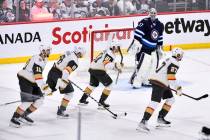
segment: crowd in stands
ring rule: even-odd
[[[31,21],[54,20],[60,20],[70,18],[83,18],[87,17],[106,16],[113,16],[126,15],[142,13],[146,13],[151,7],[155,7],[159,12],[178,11],[183,10],[183,11],[190,10],[207,10],[210,6],[206,6],[206,0],[188,0],[190,3],[184,3],[187,1],[185,0],[175,0],[178,2],[174,4],[174,0],[0,0],[0,23],[11,22],[24,22]],[[184,4],[185,8],[180,8],[180,4]],[[175,7],[177,9],[172,9]],[[173,5],[177,4],[177,6]],[[186,5],[187,4],[187,10]]]

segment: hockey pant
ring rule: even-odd
[[[145,54],[147,53],[142,53],[138,64],[136,70],[136,76],[134,77],[133,84],[134,87],[141,87],[142,84],[144,84],[148,85],[149,83],[148,78],[149,80],[150,75],[154,72],[155,72],[156,69],[158,65],[158,61],[159,61],[158,59],[157,52],[155,51],[150,54],[152,55]]]

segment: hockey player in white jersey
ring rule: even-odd
[[[165,116],[167,115],[170,110],[171,107],[175,100],[173,96],[172,92],[170,89],[170,87],[176,90],[176,95],[181,95],[182,93],[182,87],[177,83],[175,75],[177,72],[179,68],[179,61],[181,61],[183,56],[183,52],[182,49],[178,48],[174,48],[172,51],[172,56],[166,59],[162,63],[156,70],[154,74],[150,77],[150,82],[152,85],[152,90],[151,101],[147,107],[145,111],[142,119],[137,128],[137,130],[140,130],[149,131],[149,128],[147,127],[147,123],[150,118],[160,102],[161,102],[161,99],[166,99],[165,103],[164,103],[162,108],[159,112],[158,119],[157,118],[158,126],[162,126],[162,125],[166,126],[170,126],[171,122],[165,120]]]
[[[32,124],[34,121],[30,118],[27,116],[36,110],[42,105],[44,97],[42,96],[47,95],[52,93],[52,91],[49,87],[45,82],[42,75],[44,69],[47,62],[47,58],[48,58],[51,51],[51,47],[42,45],[40,47],[40,53],[39,55],[35,55],[26,62],[26,64],[23,69],[18,72],[17,76],[19,81],[21,101],[22,103],[19,105],[14,113],[10,122],[10,126],[19,127],[20,127],[22,122],[23,123]]]
[[[112,87],[113,80],[111,78],[107,73],[107,69],[111,69],[115,70],[119,72],[123,72],[122,71],[123,64],[115,62],[115,54],[120,51],[120,45],[118,42],[114,41],[112,41],[110,47],[106,50],[105,50],[96,57],[91,64],[89,70],[90,76],[90,80],[89,85],[85,88],[84,93],[80,100],[79,101],[80,104],[88,104],[88,101],[86,100],[88,97],[99,84],[101,82],[105,87],[103,91],[102,92],[99,102],[99,108],[102,109],[102,106],[108,108],[110,105],[106,103],[105,102],[105,101],[108,97],[110,94]]]
[[[57,116],[60,118],[68,118],[69,116],[69,114],[65,113],[67,107],[70,100],[72,99],[73,95],[74,89],[69,80],[69,77],[71,73],[77,69],[78,65],[78,58],[82,58],[85,54],[85,49],[81,47],[75,47],[73,51],[67,51],[62,55],[61,55],[59,60],[58,61],[54,63],[53,67],[51,69],[48,74],[47,82],[52,90],[55,91],[58,89],[60,92],[60,93],[64,95],[61,102],[60,106],[58,108],[57,112]]]

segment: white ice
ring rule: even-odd
[[[150,100],[151,92],[151,88],[134,89],[127,83],[132,73],[132,66],[134,62],[133,56],[127,55],[124,62],[127,67],[122,74],[120,74],[117,85],[113,84],[113,89],[111,94],[107,101],[111,106],[110,110],[116,113],[121,113],[128,112],[127,116],[114,120],[109,112],[105,111],[97,110],[97,105],[93,100],[89,99],[90,102],[88,106],[80,108],[82,114],[81,135],[81,140],[138,140],[142,139],[155,140],[195,140],[200,138],[198,133],[203,125],[210,126],[210,98],[202,99],[199,102],[183,96],[179,97],[175,95],[176,101],[166,119],[172,121],[172,126],[169,128],[156,129],[155,126],[158,112],[161,108],[161,103],[155,112],[149,122],[149,126],[151,130],[151,134],[140,133],[135,130],[144,113],[146,107]],[[8,126],[12,115],[19,103],[0,106],[0,140],[61,140],[77,140],[78,128],[78,112],[79,108],[77,104],[79,99],[82,95],[81,91],[75,87],[74,96],[69,105],[67,111],[70,115],[70,119],[57,119],[56,116],[57,106],[60,105],[60,101],[62,97],[58,92],[55,92],[53,96],[46,97],[44,105],[31,115],[30,117],[34,119],[36,125],[30,126],[23,126],[20,128],[12,128]],[[178,72],[177,77],[183,87],[183,92],[192,96],[197,97],[210,92],[210,49],[205,49],[201,50],[191,50],[185,51],[185,55]],[[16,75],[19,70],[25,65],[23,64],[12,64],[10,65],[0,65],[0,104],[2,104],[13,101],[20,100],[18,81]],[[70,78],[73,81],[79,85],[83,89],[88,85],[89,75],[87,71],[88,63],[86,60],[82,60],[80,67]],[[103,87],[101,84],[94,92],[92,95],[95,99],[99,100]],[[44,77],[54,62],[49,62],[44,73]],[[110,72],[112,78],[115,83],[116,76],[116,72]]]

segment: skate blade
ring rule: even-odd
[[[169,124],[159,124],[157,125],[156,126],[157,130],[159,128],[167,128],[172,126]]]
[[[200,131],[199,134],[200,137],[199,140],[210,140],[210,135],[208,135],[208,136],[203,133]]]
[[[20,128],[22,126],[20,125],[15,124],[11,122],[9,123],[9,127],[18,128]]]
[[[136,130],[138,132],[140,132],[148,134],[151,132],[149,131],[151,130],[140,127],[137,127]]]
[[[78,105],[83,106],[87,106],[89,104],[79,103],[78,104]]]
[[[97,109],[99,110],[103,110],[109,109],[109,107],[106,107],[107,108],[105,109],[105,107],[99,106],[98,107]]]
[[[70,117],[69,116],[67,117],[62,116],[58,115],[57,114],[57,119],[69,119]]]
[[[30,122],[29,122],[22,119],[20,119],[21,124],[24,125],[29,125],[30,126],[35,124]]]

